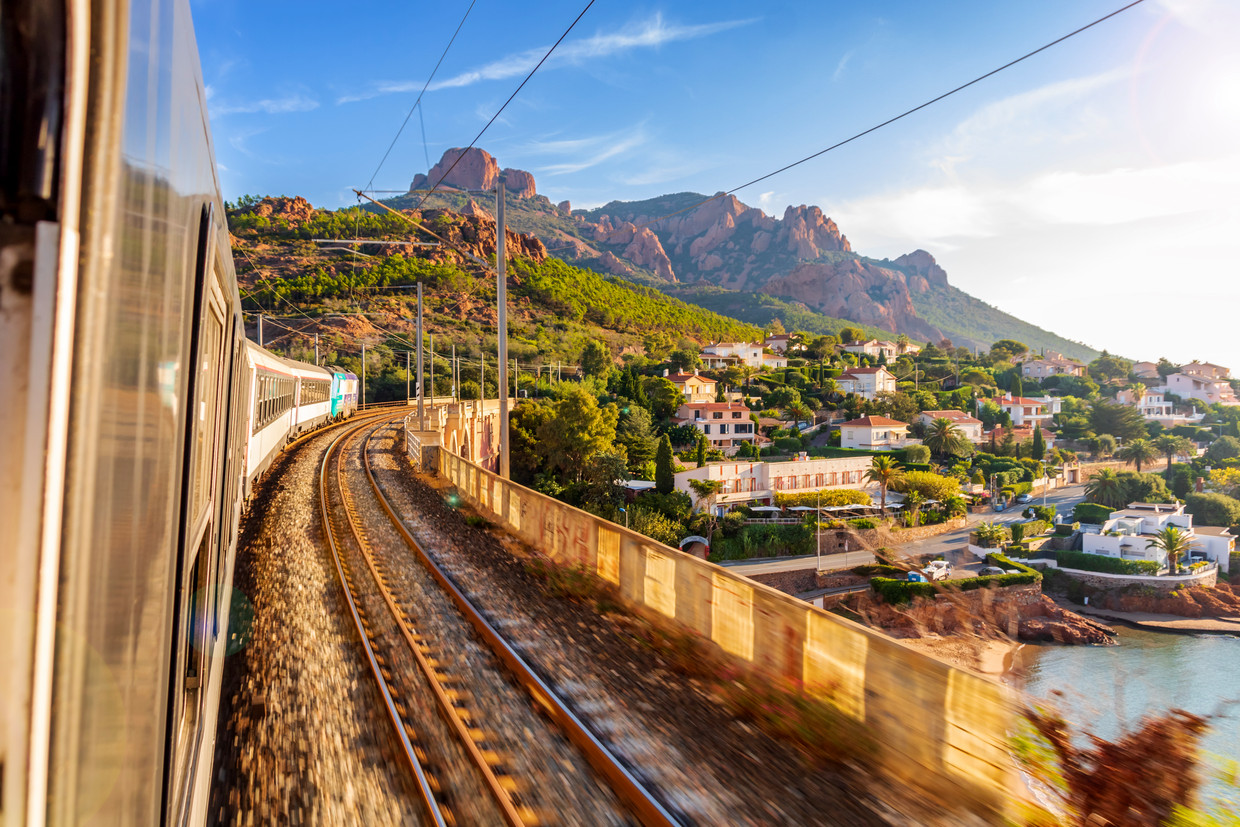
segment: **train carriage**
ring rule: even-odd
[[[356,377],[344,375],[335,401],[332,372],[282,359],[246,341],[213,152],[190,10],[186,0],[10,0],[0,19],[0,317],[0,386],[6,388],[6,439],[0,442],[0,522],[7,534],[0,591],[0,825],[37,824],[157,825],[205,823],[241,505],[253,482],[293,434],[350,412],[356,404]]]

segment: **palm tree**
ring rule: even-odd
[[[1089,479],[1085,487],[1086,496],[1089,501],[1113,508],[1118,508],[1124,505],[1124,494],[1123,485],[1116,472],[1110,469],[1103,469]]]
[[[906,508],[906,514],[911,514],[911,527],[916,527],[918,523],[920,510],[926,499],[924,495],[919,491],[914,489],[906,493],[904,499],[904,504]]]
[[[992,548],[999,547],[1007,539],[1007,530],[1003,525],[992,522],[987,523],[983,523],[976,528],[974,532],[980,546],[987,548]]]
[[[895,342],[897,347],[897,355],[902,355],[907,349],[910,342],[909,337],[905,334],[901,333],[897,337]]]
[[[714,497],[722,488],[721,480],[697,479],[689,479],[689,485],[697,497],[697,504],[702,507],[708,518],[707,545],[710,546],[713,539],[713,532],[716,522],[713,506]]]
[[[959,427],[946,417],[935,418],[929,425],[923,443],[940,459],[962,450],[967,443],[962,431]]]
[[[1126,462],[1135,464],[1137,472],[1141,473],[1142,465],[1158,457],[1160,452],[1150,440],[1143,438],[1138,438],[1133,440],[1119,451],[1118,456]]]
[[[1179,454],[1186,453],[1192,448],[1192,443],[1187,438],[1170,434],[1161,434],[1153,443],[1156,449],[1167,457],[1167,474],[1169,479],[1174,457]]]
[[[1193,545],[1192,537],[1187,531],[1183,531],[1174,525],[1169,525],[1147,540],[1147,548],[1158,548],[1166,553],[1171,574],[1178,573],[1178,560],[1181,555],[1187,554]]]
[[[873,456],[871,468],[866,471],[865,478],[868,482],[879,484],[881,497],[880,507],[885,515],[885,506],[887,493],[890,485],[903,477],[903,471],[901,467],[890,455],[881,454]]]

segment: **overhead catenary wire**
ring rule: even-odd
[[[470,4],[462,17],[448,43],[445,47],[433,69],[406,116],[367,184],[367,189],[371,186],[392,151],[415,109],[418,109],[424,95],[443,62],[448,52],[454,43],[477,0],[471,0]],[[422,130],[423,140],[425,148],[425,130],[423,122]]]
[[[690,211],[771,178],[855,141],[943,100],[1092,28],[1146,1],[1134,0],[1127,4],[1070,32],[992,70],[886,120],[827,147],[733,188],[639,225],[636,229],[646,228],[665,220]]]
[[[541,67],[587,12],[594,4],[595,0],[590,0],[567,28],[525,77],[504,103],[483,127],[466,148],[432,186],[430,190],[422,197],[414,208],[418,209],[436,190],[470,149],[474,148],[480,139],[526,84]]]

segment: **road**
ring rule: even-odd
[[[963,568],[969,561],[959,552],[966,546],[968,535],[979,522],[1013,523],[1025,519],[1020,515],[1027,505],[1019,505],[998,513],[968,514],[968,525],[961,529],[899,546],[894,550],[906,556],[941,555],[959,569],[959,573],[954,572],[955,577],[975,576],[976,572]],[[735,569],[746,576],[776,572],[810,569],[814,567],[817,554],[791,557],[763,558],[721,562],[722,566]],[[1074,506],[1084,498],[1084,485],[1074,485],[1051,491],[1046,498],[1046,505],[1053,506],[1066,518],[1070,516]],[[869,551],[822,555],[822,570],[847,568],[873,563],[875,559]],[[1042,505],[1043,499],[1037,496],[1031,504]]]
[[[814,568],[817,555],[802,555],[789,557],[767,558],[755,558],[721,562],[721,566],[732,568],[747,576],[776,572],[809,569]],[[871,552],[859,551],[822,555],[822,570],[846,568],[869,564],[876,561]]]
[[[974,576],[976,571],[964,568],[966,564],[977,563],[971,567],[975,569],[982,564],[961,551],[967,546],[968,536],[977,524],[984,522],[1008,524],[1024,520],[1021,513],[1029,505],[1042,505],[1042,497],[1037,497],[1030,504],[1013,506],[1000,513],[990,511],[980,514],[969,514],[967,526],[957,530],[899,546],[896,551],[905,556],[914,557],[925,555],[942,556],[957,568],[953,573],[954,578]],[[1065,520],[1070,517],[1074,506],[1084,498],[1084,485],[1072,485],[1050,492],[1046,498],[1046,505],[1055,507]]]

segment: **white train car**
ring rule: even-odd
[[[245,492],[248,497],[253,483],[270,465],[287,442],[295,421],[298,378],[288,361],[272,354],[254,343],[246,340],[246,364],[250,378],[247,411],[248,437],[245,455]]]
[[[332,375],[330,371],[322,368],[290,360],[283,360],[290,371],[298,379],[294,415],[291,425],[290,439],[327,423],[331,417]]]

